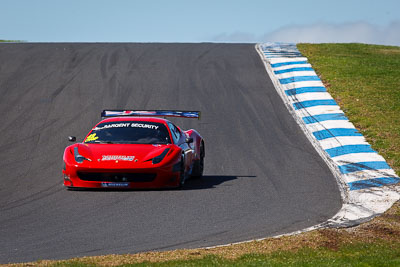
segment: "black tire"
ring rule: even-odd
[[[185,171],[184,157],[182,154],[181,160],[181,164],[180,175],[178,188],[181,189],[184,185],[186,179],[185,174],[186,176]]]
[[[201,178],[203,174],[204,169],[204,165],[205,149],[204,144],[205,143],[201,142],[200,149],[200,159],[195,161],[193,166],[192,175],[193,178]]]

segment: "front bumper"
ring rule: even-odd
[[[169,166],[166,166],[150,168],[130,169],[116,169],[94,168],[67,168],[63,170],[64,186],[71,188],[117,188],[136,189],[174,187],[179,187],[180,173],[181,172],[174,170],[173,165]]]

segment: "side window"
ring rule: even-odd
[[[179,139],[181,138],[182,134],[182,133],[179,128],[175,126],[175,130],[177,134]]]
[[[177,144],[178,143],[181,136],[181,132],[179,130],[176,126],[169,122],[168,121],[168,125],[171,131],[172,136],[175,144]]]

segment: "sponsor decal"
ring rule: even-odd
[[[146,128],[157,130],[159,127],[159,126],[147,124],[137,123],[133,123],[132,122],[131,127]]]
[[[116,161],[120,160],[125,161],[133,161],[135,158],[135,156],[118,155],[102,155],[102,159],[100,160],[105,161]]]
[[[129,182],[111,182],[107,183],[103,182],[102,184],[101,182],[101,186],[107,188],[126,187],[130,186],[129,185]]]
[[[124,128],[129,127],[131,123],[116,123],[112,124],[107,124],[101,127],[96,127],[92,130],[99,130],[111,128]]]
[[[100,137],[96,136],[96,133],[92,133],[94,134],[90,134],[86,139],[85,142],[94,141],[98,139]]]

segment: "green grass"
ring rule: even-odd
[[[325,248],[314,249],[308,248],[304,248],[294,253],[289,251],[283,251],[266,254],[246,254],[237,259],[233,260],[226,259],[215,255],[208,255],[200,259],[184,260],[177,260],[152,263],[148,262],[120,265],[117,266],[150,266],[159,267],[182,266],[400,266],[400,243],[388,243],[366,244],[365,243],[345,245],[336,250]],[[53,266],[86,266],[97,266],[93,263],[83,263],[76,261],[71,261],[50,265]]]
[[[345,112],[348,117],[366,138],[369,143],[384,157],[396,172],[400,174],[400,47],[359,44],[299,44],[297,48],[305,55],[325,84],[329,92]]]
[[[14,40],[0,40],[0,42],[22,42],[24,41]]]

